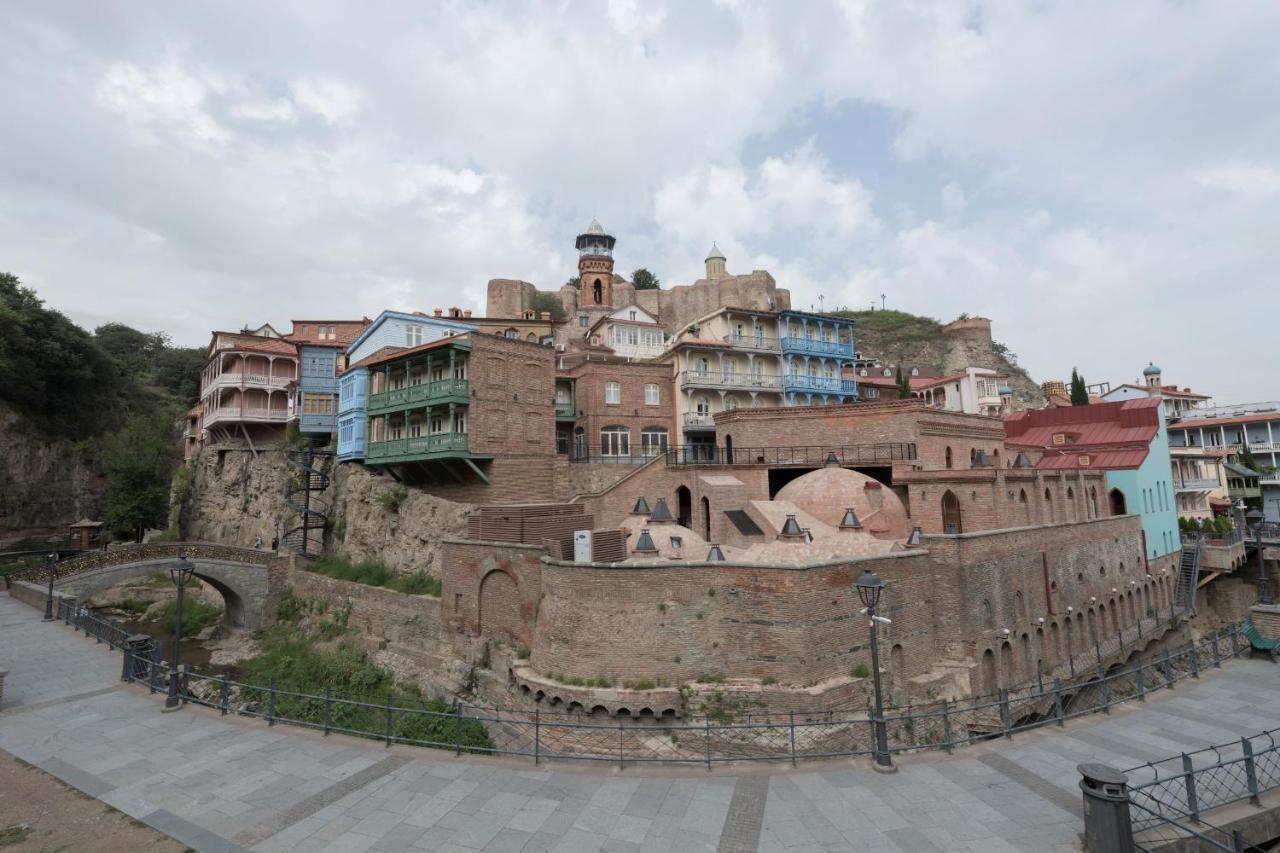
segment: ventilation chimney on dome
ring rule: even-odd
[[[829,451],[827,455],[824,463],[826,467],[838,467],[840,463],[834,451]]]
[[[633,552],[635,554],[653,555],[659,553],[656,545],[650,534],[649,529],[642,529]]]
[[[661,523],[670,523],[675,521],[666,504],[665,499],[659,498],[656,503],[653,513],[649,520],[650,524]]]
[[[782,529],[778,535],[778,539],[784,539],[792,541],[803,541],[807,538],[805,533],[800,527],[794,514],[787,514],[786,520]]]
[[[714,562],[725,561],[725,557],[719,545],[713,542],[710,546],[706,560],[709,562]]]
[[[1034,467],[1028,455],[1024,452],[1018,452],[1014,460],[1012,468],[1030,468]]]
[[[854,509],[850,506],[846,511],[839,525],[839,529],[844,530],[858,530],[862,529],[862,525]]]
[[[643,495],[637,498],[637,499],[632,511],[632,515],[647,515],[652,511]]]
[[[433,312],[434,317],[439,318],[443,317],[443,311],[440,307],[436,307]]]

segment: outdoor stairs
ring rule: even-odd
[[[1180,563],[1175,588],[1175,602],[1179,608],[1194,609],[1199,577],[1201,540],[1197,538],[1183,541]]]
[[[324,530],[328,524],[328,506],[318,496],[330,487],[330,478],[319,466],[333,457],[333,453],[308,448],[304,450],[289,450],[286,459],[295,473],[286,487],[285,504],[297,515],[298,523],[283,535],[282,546],[302,556],[313,556],[321,550]]]

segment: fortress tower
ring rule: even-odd
[[[616,241],[614,237],[606,233],[594,218],[587,231],[576,238],[575,245],[579,252],[578,272],[581,288],[579,306],[584,308],[603,307],[613,307],[613,267],[612,250]]]
[[[714,242],[705,261],[706,274],[705,276],[708,281],[713,281],[724,278],[728,275],[726,268],[726,258]]]

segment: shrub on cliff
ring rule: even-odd
[[[104,479],[104,506],[107,522],[113,531],[127,535],[140,542],[145,529],[166,526],[168,515],[171,475],[177,461],[177,448],[170,418],[154,416],[134,416],[120,430],[102,439],[100,462]]]

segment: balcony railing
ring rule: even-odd
[[[468,433],[441,433],[432,435],[390,439],[385,441],[369,442],[365,452],[366,460],[388,462],[426,458],[435,455],[442,456],[469,451]]]
[[[787,353],[792,353],[825,356],[832,356],[853,358],[854,353],[853,344],[839,341],[827,341],[815,338],[810,338],[798,336],[787,336],[782,339],[782,352]]]
[[[1218,488],[1220,484],[1217,479],[1207,478],[1175,478],[1175,490],[1210,490]]]
[[[916,445],[912,443],[881,443],[883,444],[750,447],[721,447],[710,444],[688,444],[674,447],[667,451],[666,460],[667,465],[804,465],[823,466],[833,455],[839,465],[887,465],[897,461],[911,461],[916,459]]]
[[[291,418],[292,414],[289,410],[278,410],[256,407],[247,407],[242,410],[234,405],[226,408],[208,411],[203,415],[203,423],[206,427],[219,423],[248,421],[278,423],[284,424]]]
[[[572,420],[576,419],[576,409],[574,401],[555,401],[555,416],[557,420]]]
[[[846,394],[851,395],[856,394],[856,380],[833,377],[824,377],[799,374],[785,376],[784,388],[787,392],[796,393]]]
[[[265,374],[232,372],[226,372],[215,377],[206,385],[206,390],[223,387],[236,387],[278,389],[283,389],[296,381],[293,377],[270,376]]]
[[[759,374],[731,371],[686,371],[681,373],[681,387],[741,388],[750,390],[777,391],[781,390],[783,377],[774,375]]]
[[[1260,498],[1262,490],[1260,486],[1244,487],[1228,487],[1228,499],[1235,500],[1245,498]]]
[[[729,334],[723,337],[724,341],[736,347],[772,352],[779,351],[780,342],[778,338],[759,335]]]
[[[370,413],[388,410],[402,409],[452,401],[465,403],[469,394],[469,381],[464,379],[445,379],[411,385],[369,395],[368,409]]]
[[[1250,440],[1249,445],[1249,450],[1256,452],[1267,452],[1280,451],[1280,442],[1263,441],[1259,442]]]
[[[708,413],[685,413],[682,418],[684,428],[694,428],[715,429],[714,416]]]

